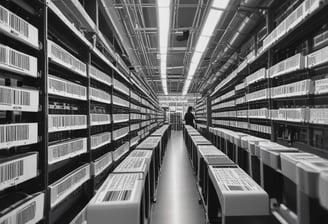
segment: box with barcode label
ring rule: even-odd
[[[0,158],[0,191],[1,191],[9,187],[17,185],[33,178],[37,176],[38,152],[31,152],[2,158]]]
[[[37,72],[38,66],[38,62],[37,58],[27,54],[21,52],[4,45],[0,45],[0,68],[11,71],[15,73],[16,73],[29,76],[36,78],[38,76]]]
[[[113,163],[112,152],[108,152],[93,162],[91,164],[92,175],[97,176],[106,169]]]
[[[0,209],[0,214],[2,215],[0,218],[0,223],[3,224],[15,224],[13,223],[20,224],[28,224],[37,223],[43,218],[44,212],[43,214],[44,208],[44,193],[35,193],[35,194],[27,196],[26,197],[21,199],[13,204],[9,205],[2,211]],[[15,195],[17,199],[18,198],[22,197],[21,193],[20,195]],[[7,198],[2,198],[2,203],[5,203],[6,199]],[[13,199],[9,200],[7,201],[13,201],[11,200]]]
[[[2,6],[0,6],[0,32],[4,32],[5,34],[9,36],[25,43],[32,47],[37,48],[39,47],[38,38],[38,29],[17,15],[6,8]]]
[[[148,159],[140,157],[127,157],[114,169],[113,173],[142,173],[144,178],[147,175],[149,168],[150,163]]]
[[[129,142],[126,142],[114,151],[112,152],[113,154],[113,161],[117,161],[129,151]]]
[[[87,209],[87,222],[89,223],[106,224],[110,221],[111,224],[120,224],[124,223],[135,224],[140,224],[143,202],[142,198],[143,190],[143,180],[139,179],[141,178],[140,174],[133,173],[135,174],[110,174],[105,181],[91,201],[89,203]]]
[[[32,144],[37,143],[38,139],[38,124],[36,123],[18,123],[14,124],[10,124],[0,125],[0,149],[13,147]]]
[[[0,86],[0,110],[18,111],[37,112],[38,112],[39,108],[39,91],[25,88],[10,87],[4,86]]]
[[[228,216],[261,216],[269,214],[269,198],[267,193],[245,172],[240,168],[218,168],[214,166],[210,166],[209,175],[213,184],[221,205],[223,215]],[[248,206],[251,201],[252,206]]]
[[[87,138],[78,138],[80,139],[75,139],[63,142],[62,142],[48,146],[48,163],[51,164],[55,163],[77,156],[86,152],[87,152]]]
[[[49,184],[50,194],[50,198],[51,206],[52,208],[62,201],[63,200],[70,194],[78,188],[84,183],[90,179],[90,166],[89,164],[85,164],[58,180],[50,185]]]
[[[63,48],[52,41],[48,40],[48,57],[50,61],[55,63],[63,67],[67,68],[73,72],[85,77],[87,76],[86,69],[86,64],[82,62],[67,51]]]
[[[109,75],[101,71],[95,67],[91,65],[89,67],[89,73],[90,77],[109,86],[113,85],[112,84],[112,82],[111,75]]]

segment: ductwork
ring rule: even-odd
[[[121,41],[121,43],[125,50],[132,65],[133,66],[139,66],[139,61],[132,46],[130,42],[130,40],[125,31],[120,20],[119,19],[115,10],[115,6],[114,6],[112,1],[110,0],[100,0],[101,8],[104,9],[104,10],[118,37]],[[145,77],[142,78],[139,76],[144,74],[137,71],[139,80],[143,83],[145,87],[147,87],[149,92],[155,97],[156,97],[156,95],[153,90],[153,89],[149,87],[148,83],[145,82]]]
[[[223,75],[230,66],[230,65],[235,64],[238,57],[238,53],[236,53],[236,50],[249,35],[249,33],[257,24],[261,16],[258,12],[254,12],[250,13],[246,11],[260,6],[266,6],[272,1],[268,0],[263,1],[259,0],[245,0],[240,3],[240,9],[244,8],[248,10],[238,10],[233,17],[226,30],[219,40],[217,45],[212,54],[211,61],[213,66],[225,58],[229,58],[227,61],[219,70],[215,75],[217,77]],[[222,49],[222,43],[226,43],[226,47]],[[210,69],[210,67],[205,74],[205,79]],[[207,78],[211,80],[214,74]]]
[[[115,8],[111,0],[100,0],[100,4],[101,4],[103,9],[105,10],[106,14],[110,20],[111,24],[112,24],[115,31],[121,41],[124,48],[127,53],[130,60],[133,66],[134,66],[138,65],[138,61],[133,49],[129,41],[129,39],[124,31],[124,29],[122,26],[121,22],[120,22],[116,13]]]

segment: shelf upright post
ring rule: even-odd
[[[267,10],[266,18],[266,22],[267,32],[270,33],[273,29],[273,19],[272,10],[270,9]],[[271,46],[267,53],[268,60],[267,61],[267,68],[270,68],[273,64],[273,48],[272,50]],[[276,135],[275,126],[273,121],[272,119],[270,120],[271,126],[271,141],[276,141]],[[269,110],[273,109],[273,103],[271,99],[271,94],[269,94],[270,96],[268,99],[268,104]],[[267,87],[271,92],[272,82],[272,81],[269,77],[267,83]]]
[[[128,78],[130,82],[129,91],[129,108],[128,112],[129,116],[129,123],[128,121],[129,127],[129,146],[131,151],[131,148],[131,123],[130,117],[131,109],[131,96],[132,80],[131,71],[129,71],[130,73],[129,72],[129,76]]]
[[[48,51],[48,40],[48,9],[47,1],[45,0],[42,5],[40,20],[41,21],[40,29],[39,33],[42,47],[39,57],[39,65],[41,77],[40,84],[41,84],[40,89],[41,93],[40,97],[40,101],[42,110],[39,123],[39,128],[41,135],[41,148],[44,150],[40,150],[40,163],[42,167],[44,181],[43,181],[45,193],[44,208],[44,223],[50,223],[50,217],[49,213],[50,209],[50,191],[48,187],[49,183],[48,157],[48,110],[49,106],[48,95]]]
[[[87,140],[88,158],[90,165],[94,158],[92,157],[91,142],[91,109],[90,90],[91,85],[90,74],[90,70],[91,62],[92,58],[90,50],[88,49],[86,57],[87,73],[87,116],[87,125],[88,123],[87,132]],[[90,195],[90,200],[96,190],[95,176],[91,176],[90,190],[91,194]]]

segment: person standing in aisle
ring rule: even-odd
[[[190,106],[189,105],[187,113],[185,114],[184,119],[186,125],[191,125],[189,126],[195,127],[194,122],[195,118],[193,114],[192,113],[193,108]]]

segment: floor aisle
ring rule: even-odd
[[[199,196],[197,190],[192,170],[183,139],[182,131],[172,131],[171,137],[169,141],[161,172],[157,195],[157,202],[153,207],[151,224],[181,224],[185,223],[192,224],[198,224],[205,223],[205,217],[202,205],[198,203]]]

